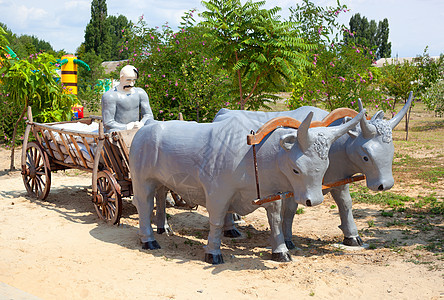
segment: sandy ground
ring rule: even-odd
[[[29,299],[30,295],[44,299],[282,299],[444,299],[443,261],[430,252],[417,248],[436,236],[416,235],[403,244],[402,249],[381,246],[386,242],[402,234],[402,228],[384,226],[380,207],[360,204],[353,206],[358,229],[368,229],[368,220],[374,220],[373,235],[363,236],[364,243],[377,245],[376,249],[345,250],[333,246],[342,240],[342,233],[337,227],[340,223],[337,210],[331,207],[334,203],[329,197],[322,205],[312,208],[304,208],[304,213],[296,216],[294,224],[294,241],[298,248],[292,251],[293,263],[275,263],[271,259],[265,210],[260,209],[246,217],[238,227],[244,236],[236,240],[224,238],[222,249],[226,264],[213,267],[203,262],[203,246],[208,232],[207,215],[204,209],[190,210],[169,208],[170,221],[176,236],[158,235],[158,241],[163,249],[152,251],[142,250],[137,235],[137,213],[129,198],[124,201],[123,217],[120,226],[110,226],[98,220],[91,200],[91,174],[75,171],[52,173],[51,192],[46,200],[40,201],[27,196],[19,171],[10,172],[2,171],[9,167],[9,152],[0,148],[0,282],[0,298]],[[420,257],[424,263],[413,263]],[[16,166],[20,165],[18,152]]]

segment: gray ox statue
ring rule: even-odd
[[[178,121],[150,121],[138,131],[134,137],[130,151],[130,165],[134,195],[133,201],[139,213],[139,232],[143,249],[159,249],[159,245],[155,239],[151,223],[151,215],[153,208],[155,195],[159,204],[164,204],[167,190],[172,190],[182,196],[186,201],[206,207],[209,214],[210,229],[205,254],[205,261],[214,264],[223,263],[220,247],[225,215],[230,212],[246,215],[257,209],[258,205],[251,203],[256,197],[255,178],[252,147],[246,144],[246,138],[251,129],[256,130],[261,126],[262,122],[241,117],[234,116],[223,121],[212,123],[201,123]],[[357,125],[364,115],[363,110],[353,120],[340,126],[309,128],[313,113],[309,113],[298,129],[278,128],[268,135],[260,144],[256,145],[257,161],[260,166],[259,176],[268,180],[261,183],[261,191],[265,196],[282,192],[293,192],[295,201],[301,204],[313,206],[323,202],[322,181],[328,166],[328,152],[331,145],[335,140]],[[278,261],[291,261],[284,239],[281,218],[281,201],[264,204],[271,230],[272,258]]]
[[[324,178],[324,184],[336,182],[350,177],[358,173],[365,174],[367,187],[374,191],[381,191],[390,189],[394,183],[392,172],[392,164],[394,153],[394,148],[392,138],[392,130],[402,119],[408,111],[413,99],[411,91],[408,100],[402,109],[389,122],[383,119],[384,115],[383,111],[378,111],[369,121],[365,118],[361,118],[360,125],[355,130],[351,130],[333,143],[329,152],[330,163]],[[349,190],[349,185],[347,184],[324,190],[324,194],[330,192],[338,207],[341,223],[339,227],[343,232],[344,236],[343,244],[350,246],[359,246],[363,244],[354,221],[352,211],[352,201]],[[316,107],[305,106],[292,111],[270,112],[239,111],[223,109],[218,112],[213,122],[218,122],[236,116],[265,122],[279,116],[286,116],[298,119],[302,118],[311,110],[314,114],[313,121],[320,121],[329,113]],[[292,224],[298,204],[288,198],[284,203],[283,228],[287,249],[295,248],[292,238]],[[230,235],[236,235],[236,230],[232,220],[230,224],[226,224],[226,228],[230,228]],[[362,104],[359,99],[360,110],[362,111]],[[227,216],[228,223],[233,219]]]

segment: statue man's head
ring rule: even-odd
[[[121,91],[126,92],[130,92],[134,87],[136,79],[138,79],[139,75],[138,71],[134,66],[130,65],[127,65],[121,69],[120,74],[120,82],[118,88]]]

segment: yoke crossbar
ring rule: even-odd
[[[250,134],[247,135],[247,144],[252,145],[257,193],[257,198],[251,202],[256,205],[261,205],[266,203],[289,198],[295,195],[291,192],[279,193],[262,198],[261,199],[258,173],[258,169],[255,145],[259,144],[268,134],[278,128],[285,127],[298,129],[301,123],[302,122],[291,117],[282,116],[271,119],[258,129],[256,133],[252,130]],[[346,117],[355,117],[359,112],[349,108],[338,108],[329,113],[322,121],[312,121],[309,128],[318,127],[327,127],[337,120]],[[364,174],[354,176],[332,183],[323,185],[322,188],[324,190],[346,184],[366,179]],[[367,115],[366,119],[371,119]]]

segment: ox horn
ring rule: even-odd
[[[308,150],[309,146],[313,143],[310,138],[308,130],[310,126],[313,116],[313,111],[311,111],[304,120],[299,126],[297,136],[297,140],[302,151],[304,153]]]
[[[391,128],[394,129],[399,123],[406,114],[408,111],[411,104],[413,100],[413,94],[412,90],[409,94],[409,97],[406,103],[402,109],[389,121]]]
[[[360,125],[363,136],[366,139],[370,139],[376,136],[377,132],[376,127],[368,121],[366,117],[364,116],[360,121]],[[364,110],[363,107],[363,105],[361,100],[359,97],[358,101],[359,109],[360,112]]]
[[[365,118],[366,109],[362,109],[359,113],[359,114],[349,121],[339,126],[333,126],[328,128],[334,128],[333,137],[331,141],[331,143],[332,143],[340,137],[356,126],[359,121]]]
[[[362,101],[359,97],[358,100],[359,112],[360,112],[364,109],[363,106]]]

